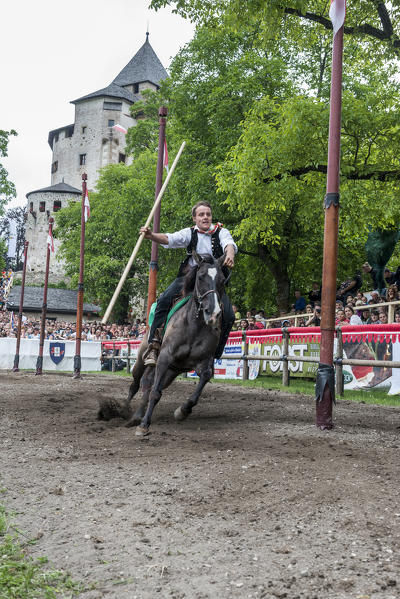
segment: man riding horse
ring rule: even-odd
[[[156,364],[161,343],[157,335],[157,329],[163,327],[174,299],[182,292],[187,266],[194,268],[196,264],[192,254],[194,250],[200,255],[209,255],[219,259],[225,252],[224,267],[233,268],[237,247],[229,231],[218,224],[212,225],[212,212],[210,204],[205,201],[200,201],[192,209],[192,215],[194,226],[186,228],[171,234],[155,233],[148,227],[142,227],[141,231],[145,238],[160,244],[166,249],[186,248],[187,256],[181,264],[177,277],[161,295],[158,299],[153,321],[149,333],[149,347],[143,357],[145,366]],[[228,296],[224,292],[221,299],[223,308],[222,327],[220,339],[214,358],[218,359],[222,354],[232,326],[234,322],[234,313]]]

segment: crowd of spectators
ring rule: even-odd
[[[384,282],[385,286],[380,294],[376,288],[377,279],[375,270],[366,262],[362,267],[363,272],[371,278],[373,290],[363,293],[361,289],[363,283],[361,272],[357,271],[338,286],[336,296],[336,313],[335,318],[336,326],[371,324],[388,324],[388,314],[386,306],[378,306],[381,304],[400,300],[400,266],[394,273],[387,268],[384,271]],[[291,313],[281,314],[273,320],[265,316],[265,312],[254,308],[246,312],[245,317],[241,315],[234,305],[235,321],[234,330],[248,330],[260,328],[279,328],[283,326],[293,326],[293,315],[298,315],[296,325],[301,327],[320,326],[321,318],[321,285],[314,280],[311,290],[307,294],[308,302],[299,289],[295,290]],[[400,305],[395,312],[394,322],[400,324]]]
[[[7,295],[11,287],[13,278],[13,271],[10,269],[1,271],[0,286],[0,310],[2,310],[4,306],[6,301]]]
[[[108,324],[104,325],[95,321],[82,324],[82,332],[81,337],[82,341],[100,341],[128,339],[142,339],[146,330],[146,323],[137,318],[133,324],[128,323],[123,325],[113,324]],[[76,323],[58,320],[47,319],[45,326],[45,339],[56,340],[74,340],[76,337]],[[4,310],[0,312],[0,337],[17,337],[17,331],[18,317],[12,313]],[[28,319],[23,315],[21,329],[21,338],[36,339],[40,339],[40,320]]]
[[[400,266],[395,273],[385,268],[384,277],[386,286],[380,294],[376,289],[365,293],[361,292],[362,280],[361,273],[357,272],[339,285],[337,291],[335,326],[371,324],[388,324],[388,315],[386,307],[378,304],[400,300],[399,290],[400,286]],[[294,302],[290,313],[281,313],[273,319],[265,314],[264,310],[253,308],[242,315],[236,306],[232,305],[235,315],[233,330],[248,330],[272,328],[280,328],[284,326],[293,326],[293,315],[298,315],[296,325],[302,327],[320,326],[321,318],[321,285],[316,280],[305,298],[299,289],[295,290]],[[137,319],[132,323],[103,325],[99,322],[82,323],[82,341],[100,341],[130,339],[142,339],[146,331],[145,320]],[[5,291],[10,284],[13,271],[3,271],[1,280],[0,295],[0,337],[17,337],[17,316],[4,310],[4,301]],[[45,327],[45,339],[56,340],[73,340],[76,336],[76,324],[66,321],[47,319]],[[40,319],[28,319],[24,315],[21,330],[21,338],[40,338]],[[374,288],[377,282],[375,270],[366,262],[362,267],[364,274],[371,278]],[[400,308],[395,311],[395,323],[400,323]]]

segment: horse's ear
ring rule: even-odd
[[[202,261],[202,260],[198,253],[194,250],[193,250],[191,255],[192,257],[195,261],[198,266],[199,266]]]
[[[219,267],[222,268],[224,262],[226,257],[226,256],[225,252],[220,258],[218,258],[217,262]]]

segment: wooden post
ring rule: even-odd
[[[336,357],[337,359],[335,364],[336,374],[336,391],[339,396],[343,397],[344,395],[343,364],[342,366],[343,352],[343,340],[342,331],[340,327],[336,328],[337,338],[337,352]]]
[[[283,362],[282,379],[282,386],[289,386],[289,332],[286,327],[282,327],[283,345],[283,353],[282,358]]]
[[[159,112],[159,134],[158,155],[156,181],[155,192],[155,198],[157,198],[162,186],[162,181],[164,160],[165,140],[166,119],[168,111],[166,107],[160,107]],[[147,325],[151,307],[156,298],[158,263],[158,244],[152,241],[151,252],[151,257],[149,275],[147,305]],[[153,233],[160,233],[161,202],[160,201],[154,214],[153,225]]]
[[[333,43],[330,108],[327,178],[326,195],[324,201],[325,217],[322,285],[321,320],[321,338],[320,361],[317,373],[316,390],[316,426],[323,430],[332,428],[333,424],[334,380],[333,353],[334,343],[338,241],[339,207],[340,144],[341,126],[342,80],[343,30],[343,24],[335,35]]]
[[[112,372],[115,372],[115,354],[116,350],[115,341],[113,341],[113,345],[112,362]]]
[[[129,375],[130,371],[130,341],[128,338],[127,357],[127,372]]]
[[[244,344],[243,359],[242,380],[248,380],[249,378],[249,366],[248,362],[249,348],[249,343],[247,339],[247,336],[245,331],[243,331],[242,336],[242,341]]]
[[[389,304],[388,309],[388,323],[393,323],[394,321],[395,305],[393,304]]]
[[[20,344],[21,332],[23,311],[24,293],[26,272],[27,262],[27,255],[29,242],[25,241],[24,252],[24,261],[21,287],[18,319],[17,336],[16,347],[16,351],[14,359],[13,372],[19,372],[19,362],[20,354],[19,356]]]
[[[50,254],[51,250],[50,245],[50,241],[49,237],[52,237],[52,232],[54,220],[51,216],[49,219],[49,230],[48,237],[46,245],[47,249],[46,254],[46,258],[45,279],[44,284],[43,299],[41,321],[40,335],[39,348],[39,353],[37,358],[36,369],[36,375],[42,375],[43,361],[43,353],[45,330],[45,325],[47,310],[47,303],[48,281],[49,276]]]
[[[87,174],[82,174],[82,195],[81,218],[80,258],[79,279],[78,287],[77,304],[76,331],[76,343],[74,361],[74,370],[73,379],[81,379],[81,342],[82,326],[83,310],[84,288],[84,264],[85,242],[85,201],[87,190]]]

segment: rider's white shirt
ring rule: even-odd
[[[189,244],[191,239],[191,228],[186,228],[173,233],[166,233],[168,240],[168,244],[161,246],[168,249],[186,248]],[[199,233],[196,250],[197,254],[212,255],[211,236],[210,234]],[[227,245],[233,245],[236,253],[238,249],[229,231],[225,228],[221,228],[219,234],[219,238],[223,251]],[[190,257],[189,264],[192,266],[196,265],[194,259]],[[198,229],[197,225],[194,229]]]

